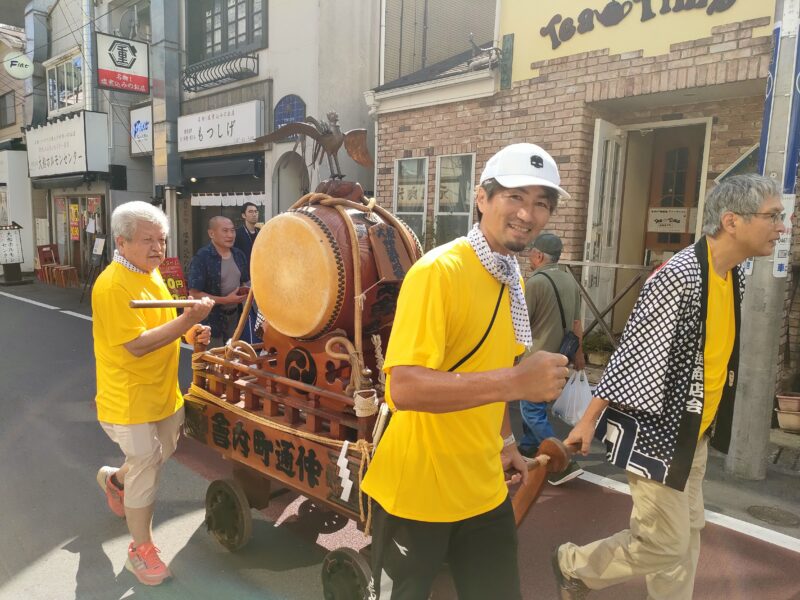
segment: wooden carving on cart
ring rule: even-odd
[[[311,165],[321,164],[324,157],[327,157],[332,179],[343,179],[338,160],[338,152],[343,144],[347,153],[356,163],[370,169],[374,165],[367,146],[367,129],[360,128],[342,132],[339,122],[339,117],[337,111],[329,111],[326,116],[327,122],[309,116],[303,121],[286,124],[273,132],[256,140],[258,142],[275,142],[283,140],[295,135],[300,135],[305,159],[305,139],[310,138],[314,140]]]
[[[206,494],[206,523],[211,533],[228,549],[237,550],[246,544],[252,532],[250,508],[263,509],[269,504],[272,480],[309,498],[315,505],[352,519],[368,530],[371,505],[360,492],[360,483],[387,419],[382,364],[402,279],[423,251],[411,229],[364,194],[360,184],[333,179],[321,183],[317,191],[300,198],[288,211],[269,220],[255,241],[251,258],[251,291],[243,312],[246,316],[254,299],[263,318],[261,343],[251,345],[239,340],[245,318],[225,347],[206,350],[197,347],[192,359],[193,382],[185,398],[185,434],[217,451],[233,463],[233,479],[213,481]],[[353,549],[341,548],[325,556],[322,576],[325,599],[364,598],[370,577],[368,561]],[[531,465],[539,469],[515,495],[514,508],[519,522],[542,488],[545,470],[557,470],[567,463],[566,451],[556,443],[542,443],[542,457]],[[131,304],[136,309],[165,302],[138,301]],[[172,300],[170,306],[186,306],[193,300]]]

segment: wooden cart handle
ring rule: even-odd
[[[193,299],[187,299],[183,300],[130,300],[130,308],[187,308],[198,304],[201,300]]]

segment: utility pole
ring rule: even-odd
[[[791,236],[790,230],[777,244],[772,256],[755,258],[751,275],[747,278],[747,288],[742,310],[741,345],[736,404],[730,450],[725,462],[725,471],[743,479],[760,480],[766,478],[767,454],[773,411],[785,297]],[[773,59],[768,80],[761,140],[759,164],[762,173],[781,183],[784,206],[787,215],[785,224],[790,227],[796,199],[795,191],[798,162],[798,130],[800,118],[800,90],[797,85],[798,75],[798,28],[800,24],[800,0],[776,0]]]

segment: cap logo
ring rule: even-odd
[[[543,158],[541,156],[537,155],[532,155],[530,158],[530,162],[532,166],[539,169],[543,168],[544,164]]]

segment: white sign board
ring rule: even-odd
[[[648,214],[648,232],[669,233],[682,233],[686,232],[687,222],[687,209],[683,208],[650,208]]]
[[[33,75],[34,68],[32,62],[25,54],[18,51],[13,51],[6,54],[3,59],[3,66],[6,72],[13,78],[19,80],[24,80]]]
[[[153,135],[152,112],[152,105],[148,105],[130,110],[130,152],[132,156],[139,156],[153,153]]]
[[[792,227],[791,219],[794,211],[795,195],[789,194],[782,197],[783,208],[785,215],[784,221],[785,231],[776,242],[773,254],[773,276],[777,278],[786,278],[788,274],[791,249]]]
[[[24,262],[20,232],[16,227],[7,226],[5,227],[0,227],[0,264],[4,265],[9,264],[20,264]]]
[[[26,130],[27,157],[30,177],[39,177],[91,171],[108,172],[108,121],[106,113],[80,111],[67,116],[65,119]]]
[[[96,33],[97,59],[97,85],[101,88],[146,94],[150,94],[149,53],[149,47],[147,43],[100,33]]]
[[[6,151],[0,151],[0,184],[7,184],[9,179],[8,168],[8,163]]]
[[[181,116],[178,119],[178,151],[183,152],[250,143],[263,134],[262,116],[263,112],[263,103],[259,99],[244,103],[204,112]]]

